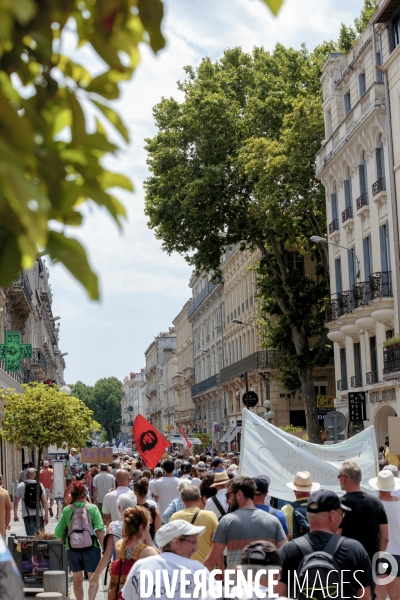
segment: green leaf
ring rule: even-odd
[[[72,135],[72,141],[71,145],[74,147],[78,147],[82,146],[85,142],[86,136],[86,125],[84,113],[80,104],[78,100],[74,94],[69,94],[68,100],[71,107],[72,115],[71,131]]]
[[[95,93],[107,99],[111,100],[119,98],[120,93],[119,88],[116,81],[113,80],[110,76],[111,71],[108,71],[92,79],[90,83],[86,86],[85,90],[90,93]]]
[[[37,3],[32,0],[12,0],[11,4],[12,10],[16,18],[21,25],[26,26],[31,19],[35,16],[38,7]]]
[[[120,187],[133,192],[134,191],[132,183],[129,178],[121,174],[105,171],[101,179],[102,188],[106,189],[114,187]]]
[[[8,285],[19,273],[21,266],[21,253],[15,236],[11,230],[5,227],[0,226],[0,287]]]
[[[118,114],[114,110],[107,106],[100,103],[96,100],[92,99],[93,104],[103,113],[111,124],[115,127],[125,140],[129,144],[129,134],[127,129]]]
[[[99,295],[98,282],[97,277],[91,269],[87,257],[86,252],[82,245],[75,239],[66,237],[64,234],[50,230],[46,249],[51,259],[55,262],[61,262],[70,272],[83,286],[92,300],[99,300]]]
[[[283,3],[283,0],[263,0],[265,3],[270,9],[275,16],[277,15]]]
[[[150,45],[154,52],[157,52],[165,46],[165,40],[161,32],[161,22],[163,18],[163,3],[159,0],[138,0],[138,5],[139,15],[144,27],[148,33],[150,38]]]

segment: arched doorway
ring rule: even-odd
[[[376,412],[374,418],[374,423],[377,446],[384,446],[385,442],[385,437],[388,432],[388,417],[393,416],[397,416],[397,414],[393,407],[386,405],[382,405]]]

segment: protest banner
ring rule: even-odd
[[[362,470],[362,483],[361,487],[363,491],[373,491],[367,481],[376,476],[378,472],[377,450],[374,427],[369,427],[355,436],[336,445],[320,445],[307,442],[289,434],[271,424],[247,409],[243,409],[243,416],[242,443],[239,473],[245,475],[253,477],[260,474],[267,474],[271,480],[269,495],[285,500],[294,501],[293,491],[286,487],[286,483],[292,481],[297,471],[309,471],[314,482],[320,483],[322,488],[332,490],[340,495],[344,493],[341,489],[337,476],[342,463],[347,460],[354,460],[359,464]]]
[[[83,465],[84,463],[95,464],[99,464],[103,463],[108,464],[113,461],[113,447],[99,448],[91,448],[81,448],[80,457],[80,461]]]

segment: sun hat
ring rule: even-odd
[[[310,473],[306,471],[302,472],[300,471],[296,473],[293,482],[286,483],[287,487],[293,490],[301,492],[313,492],[320,489],[320,483],[313,483]]]
[[[192,535],[202,535],[206,529],[205,526],[196,526],[182,519],[180,519],[168,523],[162,526],[155,535],[155,541],[160,548],[164,547],[173,540],[181,536]]]
[[[208,469],[203,461],[199,461],[196,465],[197,470],[200,471],[204,471]]]
[[[399,476],[399,471],[397,466],[390,464],[383,466],[383,470],[387,470],[392,472],[394,476],[398,478]]]
[[[330,490],[320,490],[311,494],[308,500],[307,505],[307,512],[312,513],[329,512],[336,509],[340,508],[346,511],[351,511],[351,509],[345,505],[341,504],[339,496],[334,492]]]
[[[370,486],[378,491],[387,492],[400,489],[400,481],[399,477],[395,478],[391,470],[384,469],[379,472],[377,477],[370,479],[369,482]]]
[[[226,472],[221,472],[223,473],[215,473],[214,479],[214,483],[209,487],[215,488],[214,487],[221,485],[228,484],[231,480]]]

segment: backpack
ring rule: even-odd
[[[68,533],[67,533],[69,544],[71,550],[80,550],[90,548],[93,546],[93,539],[94,533],[90,515],[87,508],[88,504],[82,507],[78,507],[70,503],[69,507],[74,511],[68,527]]]
[[[296,577],[293,581],[295,587],[291,592],[292,596],[300,600],[308,600],[312,597],[315,600],[324,600],[329,597],[336,598],[340,597],[341,581],[341,567],[335,562],[335,556],[340,546],[344,542],[345,538],[336,534],[332,534],[326,546],[321,550],[315,550],[306,536],[293,541],[300,550],[304,556],[296,570]]]
[[[307,516],[307,500],[301,501],[292,502],[293,510],[293,517],[292,521],[293,525],[292,539],[302,536],[310,531],[310,527],[309,522]]]
[[[108,593],[108,600],[113,600],[122,599],[122,593],[121,595],[122,588],[133,565],[138,559],[142,551],[146,546],[146,544],[140,544],[134,549],[132,558],[128,559],[126,557],[126,540],[123,540],[119,552],[119,558],[111,563],[110,574],[110,583]]]
[[[25,481],[24,501],[26,509],[36,510],[36,486],[37,482],[35,481],[30,481],[29,483]]]

